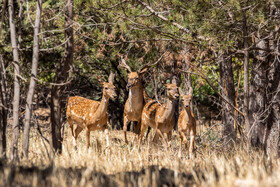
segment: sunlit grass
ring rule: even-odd
[[[89,182],[94,180],[90,178],[93,172],[101,172],[108,175],[112,175],[124,172],[133,171],[139,172],[143,169],[154,165],[174,171],[174,182],[178,173],[183,173],[193,175],[193,184],[201,185],[222,186],[232,186],[249,185],[253,186],[260,185],[277,185],[280,181],[280,177],[279,160],[269,160],[260,152],[249,150],[244,146],[234,144],[225,148],[221,144],[217,143],[217,139],[221,138],[219,127],[214,128],[212,132],[203,136],[201,143],[197,145],[196,156],[193,160],[188,159],[186,150],[181,158],[178,157],[179,142],[177,133],[174,130],[172,140],[167,149],[163,146],[150,143],[147,141],[138,149],[137,141],[133,142],[134,137],[134,133],[128,133],[130,145],[124,144],[122,131],[114,130],[110,132],[110,147],[106,147],[106,142],[105,133],[100,131],[91,132],[91,142],[89,151],[86,149],[84,132],[81,133],[78,140],[78,150],[73,149],[73,139],[69,128],[66,125],[64,134],[63,151],[61,155],[52,156],[52,151],[49,144],[41,137],[35,127],[31,131],[30,139],[29,159],[21,159],[18,165],[27,167],[36,166],[43,169],[51,165],[55,168],[64,168],[83,169],[82,176],[83,181],[73,175],[70,179],[62,171],[51,175],[51,181],[53,185],[69,186],[69,179],[73,185],[99,184]],[[35,174],[29,181],[33,184],[39,184]],[[11,133],[9,128],[8,133],[8,147],[11,140]],[[43,135],[50,140],[50,135],[46,129]],[[1,178],[7,178],[7,171],[0,174]],[[142,182],[140,180],[135,182],[142,187],[145,177]],[[20,137],[19,146],[19,150],[21,153],[21,143],[22,137]],[[121,178],[117,180],[118,184],[125,180]],[[213,140],[213,133],[218,137]],[[204,127],[201,131],[208,131]],[[15,180],[22,180],[20,176]],[[161,177],[153,179],[156,181]],[[178,186],[181,183],[177,181]]]

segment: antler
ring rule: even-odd
[[[189,91],[188,94],[191,95],[193,94],[193,88],[191,87],[189,87]]]
[[[109,83],[113,83],[115,75],[112,71],[109,76],[108,81]]]
[[[118,67],[122,67],[125,68],[130,72],[132,72],[130,67],[128,66],[123,58],[123,56],[121,56],[121,61],[119,65],[118,66]]]

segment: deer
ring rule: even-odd
[[[179,157],[181,157],[182,144],[182,140],[183,141],[187,149],[188,140],[187,142],[187,136],[190,136],[189,155],[190,158],[192,158],[192,154],[193,154],[195,139],[196,131],[196,120],[193,113],[191,109],[191,105],[193,89],[190,86],[189,91],[187,94],[184,94],[182,90],[179,87],[179,92],[182,100],[183,105],[179,115],[178,122],[178,130],[180,138],[180,148]]]
[[[134,122],[137,122],[137,126],[140,127],[141,121],[141,116],[142,112],[145,102],[145,100],[149,100],[149,98],[146,93],[143,87],[142,81],[142,77],[143,75],[147,70],[149,66],[150,65],[146,65],[139,70],[135,72],[133,72],[129,66],[128,66],[123,58],[121,58],[121,61],[118,67],[122,67],[126,69],[128,72],[128,77],[127,86],[126,86],[129,91],[128,99],[126,101],[124,109],[123,120],[123,129],[125,142],[128,143],[127,136],[127,127],[130,121],[131,123],[132,127]],[[139,132],[140,128],[135,127],[135,133],[139,135]]]
[[[107,148],[109,145],[109,137],[108,130],[106,127],[108,119],[107,110],[109,99],[115,99],[117,96],[115,92],[115,86],[113,85],[114,75],[112,72],[109,77],[109,82],[104,82],[98,77],[97,77],[99,81],[103,88],[103,93],[101,101],[97,101],[78,96],[69,97],[68,101],[66,114],[67,118],[67,121],[70,126],[74,142],[74,148],[77,149],[76,144],[77,139],[80,132],[84,129],[86,130],[86,146],[89,150],[90,140],[90,131],[100,130],[104,131],[105,129],[107,144]],[[74,128],[73,124],[74,122],[77,126],[74,134]]]
[[[175,101],[179,98],[178,89],[175,78],[174,80],[173,78],[172,83],[164,85],[166,86],[167,100],[166,104],[161,104],[156,100],[152,100],[150,101],[144,106],[141,118],[141,132],[139,138],[139,146],[141,145],[143,134],[148,127],[154,128],[156,132],[156,134],[153,141],[155,140],[157,136],[161,137],[163,143],[167,146],[167,143],[163,135],[163,132],[167,134],[169,139],[170,139],[172,131],[174,127],[175,123],[175,105],[176,105]]]

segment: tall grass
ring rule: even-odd
[[[137,141],[133,142],[133,134],[129,132],[129,146],[123,140],[123,133],[120,131],[110,131],[110,147],[106,147],[106,142],[105,133],[98,131],[91,133],[91,143],[89,151],[86,149],[84,132],[81,133],[78,140],[78,149],[74,150],[70,129],[66,126],[64,134],[63,151],[61,155],[52,155],[52,151],[49,144],[40,135],[36,129],[32,129],[30,137],[29,159],[20,159],[18,164],[14,165],[2,162],[2,168],[0,174],[1,179],[0,184],[2,186],[9,184],[16,184],[57,186],[80,185],[85,186],[89,185],[132,186],[139,186],[178,185],[237,186],[275,186],[280,183],[280,175],[279,160],[275,160],[267,159],[261,151],[256,151],[249,149],[242,145],[233,144],[230,146],[219,143],[220,136],[218,127],[205,134],[201,139],[196,141],[196,156],[193,160],[188,159],[186,150],[184,152],[183,157],[179,158],[178,153],[179,146],[178,135],[174,132],[169,148],[159,145],[155,145],[146,141],[139,149]],[[8,129],[8,147],[11,140],[11,129]],[[47,129],[43,134],[49,139],[51,139]],[[19,144],[21,146],[21,137]]]

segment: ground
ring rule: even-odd
[[[198,126],[198,132],[195,158],[189,159],[185,150],[182,158],[178,158],[178,152],[179,144],[177,132],[173,131],[173,136],[168,149],[163,146],[150,143],[153,132],[150,135],[149,140],[138,149],[138,145],[137,141],[133,142],[134,137],[134,133],[128,133],[130,145],[125,144],[122,131],[114,130],[110,130],[110,147],[106,147],[106,142],[105,133],[97,131],[91,133],[91,139],[90,149],[86,151],[85,144],[85,132],[81,133],[78,139],[77,150],[73,149],[73,140],[69,126],[65,123],[64,134],[63,151],[61,155],[56,155],[52,156],[52,151],[49,144],[44,138],[51,139],[49,125],[39,125],[44,137],[41,136],[36,126],[31,129],[29,155],[29,159],[20,159],[19,163],[15,165],[8,164],[9,162],[0,162],[0,179],[1,177],[0,186],[11,185],[36,185],[58,186],[81,185],[126,186],[159,186],[164,185],[171,186],[178,185],[245,186],[267,185],[276,186],[280,181],[280,161],[266,158],[262,152],[247,149],[242,143],[229,145],[224,145],[220,140],[221,137],[220,132],[221,125],[217,125],[211,128],[204,126]],[[11,126],[8,129],[8,147],[10,146],[11,138]],[[19,152],[21,152],[22,137],[20,137],[19,146]]]

